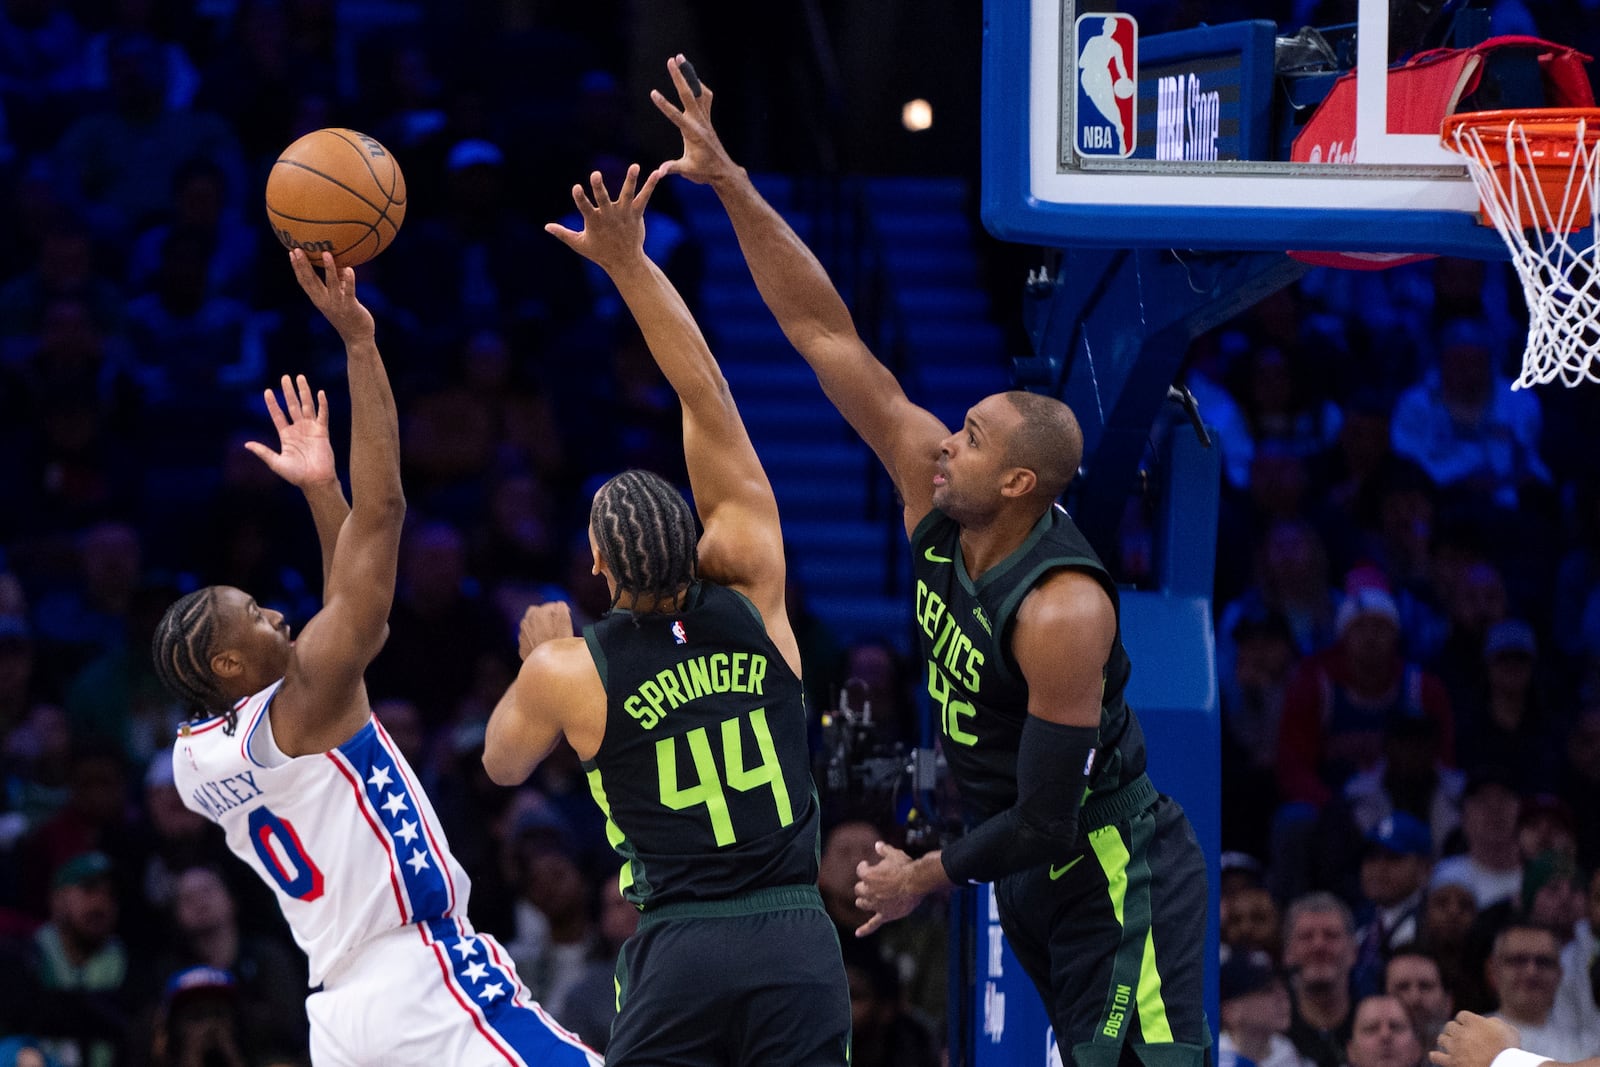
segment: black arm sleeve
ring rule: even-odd
[[[1099,735],[1096,728],[1063,725],[1029,715],[1022,728],[1017,763],[1017,800],[1012,807],[985,821],[942,851],[941,860],[947,875],[957,884],[989,881],[1063,856],[1076,845],[1078,816]]]

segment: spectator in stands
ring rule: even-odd
[[[1420,463],[1443,490],[1472,499],[1487,499],[1497,508],[1516,509],[1524,487],[1548,485],[1552,478],[1538,451],[1542,419],[1537,395],[1527,390],[1513,391],[1493,367],[1493,339],[1481,321],[1456,320],[1442,326],[1439,336],[1437,366],[1419,383],[1401,394],[1396,404],[1392,432],[1395,451]]]
[[[1431,866],[1432,844],[1428,827],[1412,815],[1399,810],[1369,829],[1359,866],[1359,881],[1362,904],[1357,916],[1357,963],[1352,977],[1357,996],[1382,991],[1384,962],[1397,950],[1413,943],[1417,938],[1425,887]]]
[[[1600,1044],[1600,1008],[1595,987],[1596,964],[1600,957],[1600,942],[1595,934],[1600,928],[1600,870],[1590,876],[1585,901],[1585,915],[1575,926],[1573,938],[1561,950],[1562,973],[1551,1015],[1553,1024],[1563,1029],[1590,1035]]]
[[[1410,1018],[1423,1048],[1430,1049],[1435,1046],[1439,1034],[1455,1012],[1453,1000],[1438,960],[1426,951],[1413,945],[1396,950],[1385,964],[1382,992],[1400,1001]]]
[[[167,109],[167,72],[160,42],[144,32],[121,33],[107,45],[107,62],[111,91],[106,108],[90,111],[68,126],[54,149],[59,176],[72,199],[97,232],[109,241],[125,241],[159,216],[169,200],[175,174],[186,162],[204,157],[225,168],[231,188],[244,188],[244,166],[237,139],[230,124],[210,112]],[[126,166],[128,160],[139,160],[140,166]]]
[[[1445,984],[1455,995],[1460,1006],[1460,992],[1465,978],[1467,940],[1478,913],[1475,894],[1466,870],[1459,868],[1452,872],[1436,866],[1426,892],[1419,927],[1418,946],[1433,955],[1438,961]]]
[[[624,942],[636,932],[640,917],[639,909],[620,894],[614,878],[603,878],[594,883],[598,914],[597,927],[599,942],[582,972],[568,992],[559,1021],[580,1036],[584,1043],[602,1054],[605,1050],[616,1013],[615,971],[617,959]]]
[[[1575,859],[1577,852],[1576,824],[1571,808],[1558,797],[1547,792],[1524,797],[1519,808],[1517,827],[1518,849],[1525,861],[1548,852],[1558,853],[1569,860]]]
[[[1312,1062],[1300,1053],[1287,1035],[1291,1019],[1291,1005],[1286,983],[1269,956],[1258,951],[1236,951],[1219,969],[1219,1036],[1217,1062],[1219,1067],[1310,1067]]]
[[[1383,759],[1371,769],[1353,776],[1346,784],[1339,804],[1357,836],[1367,833],[1395,811],[1409,812],[1424,820],[1434,846],[1435,859],[1460,826],[1460,805],[1466,777],[1460,770],[1444,765],[1440,757],[1437,723],[1432,718],[1401,718],[1392,719],[1385,730]]]
[[[1544,927],[1554,933],[1563,948],[1575,938],[1578,925],[1586,915],[1587,889],[1585,881],[1578,870],[1570,852],[1547,850],[1535,855],[1525,863],[1519,914],[1530,922]]]
[[[1224,897],[1220,909],[1220,943],[1229,954],[1261,951],[1276,961],[1282,952],[1282,931],[1279,910],[1269,890],[1259,884],[1242,888]]]
[[[233,977],[239,999],[237,1020],[244,1047],[256,1055],[305,1056],[308,1048],[308,1025],[304,1007],[306,983],[306,959],[282,936],[250,932],[242,927],[234,894],[216,867],[196,866],[179,873],[169,922],[176,935],[158,970],[165,975],[199,966],[227,972]]]
[[[566,997],[584,975],[588,963],[602,945],[589,908],[594,892],[578,862],[576,846],[568,823],[548,803],[530,808],[517,820],[510,848],[517,897],[515,905],[516,935],[506,944],[521,977],[528,985],[534,998],[556,1018],[562,1018]]]
[[[150,1044],[150,1067],[186,1067],[195,1063],[209,1067],[248,1067],[252,1060],[245,1051],[256,1052],[240,1024],[240,994],[233,976],[226,971],[197,965],[174,974],[166,980],[161,1004]]]
[[[1323,451],[1331,444],[1339,413],[1325,392],[1319,390],[1313,373],[1305,359],[1275,345],[1266,344],[1258,346],[1238,364],[1241,380],[1236,390],[1258,450],[1270,442],[1307,461]]]
[[[236,189],[229,188],[226,170],[207,157],[199,157],[187,162],[174,173],[170,207],[162,220],[142,231],[133,243],[126,269],[128,290],[142,293],[156,286],[163,267],[164,250],[171,235],[179,231],[199,237],[195,247],[204,249],[204,291],[243,300],[250,296],[263,230],[242,219]]]
[[[6,946],[0,965],[0,1032],[36,1034],[46,1054],[87,1067],[111,1067],[116,1064],[126,1037],[132,997],[130,959],[116,932],[119,916],[110,860],[104,853],[88,852],[71,857],[51,874],[49,920],[25,943]]]
[[[180,13],[150,0],[116,0],[98,12],[98,30],[85,40],[83,55],[82,86],[89,94],[100,95],[111,89],[109,52],[119,39],[130,34],[145,33],[157,40],[163,68],[161,80],[166,87],[165,106],[167,110],[183,111],[191,106],[199,86],[199,74],[183,46],[174,39],[181,17]]]
[[[32,853],[32,832],[56,816],[70,799],[71,736],[67,716],[60,706],[37,702],[6,734],[0,756],[0,779],[4,786],[4,802],[8,810],[0,849],[16,859],[0,866],[0,901],[19,905],[39,876],[22,858]],[[0,639],[0,669],[4,668],[4,642]]]
[[[1436,881],[1461,876],[1470,887],[1476,904],[1480,910],[1501,901],[1514,899],[1521,890],[1523,858],[1518,846],[1517,823],[1521,800],[1509,775],[1498,767],[1479,769],[1468,781],[1462,797],[1462,834],[1466,847],[1464,853],[1441,860],[1436,871]]]
[[[1334,894],[1318,891],[1303,896],[1290,903],[1284,922],[1284,966],[1289,974],[1294,1006],[1288,1035],[1300,1053],[1319,1067],[1340,1067],[1345,1045],[1351,1033],[1352,1009],[1351,976],[1357,958],[1352,917],[1347,906]]]
[[[1296,671],[1286,696],[1278,746],[1280,791],[1286,800],[1320,806],[1332,797],[1354,773],[1372,768],[1381,758],[1383,731],[1392,718],[1426,716],[1438,723],[1441,757],[1449,763],[1453,755],[1453,727],[1448,700],[1437,679],[1406,659],[1401,648],[1398,609],[1390,592],[1363,575],[1358,586],[1348,589],[1336,619],[1338,637],[1331,649],[1305,660]]]
[[[1556,771],[1561,738],[1536,676],[1537,644],[1531,625],[1519,619],[1506,619],[1492,625],[1485,636],[1483,656],[1486,666],[1487,686],[1465,695],[1456,708],[1459,731],[1458,761],[1466,771],[1493,762],[1509,768],[1520,790],[1531,791],[1547,786]]]
[[[1284,518],[1271,522],[1256,554],[1256,575],[1251,585],[1219,614],[1218,676],[1230,676],[1236,652],[1230,634],[1240,620],[1270,612],[1280,615],[1289,625],[1298,655],[1307,656],[1329,645],[1335,637],[1335,612],[1339,594],[1329,581],[1327,553],[1321,537],[1312,523],[1300,518]]]
[[[1405,1007],[1393,996],[1378,994],[1365,997],[1358,1003],[1353,1014],[1353,1024],[1345,1055],[1345,1063],[1350,1067],[1417,1067],[1423,1061],[1423,1048]]]
[[[1499,931],[1494,941],[1487,970],[1490,985],[1498,997],[1499,1006],[1494,1015],[1516,1026],[1521,1035],[1521,1046],[1537,1055],[1563,1062],[1582,1060],[1593,1052],[1593,1037],[1576,1029],[1572,1023],[1552,1016],[1556,994],[1561,977],[1560,944],[1556,935],[1546,927],[1516,920]]]
[[[44,323],[48,309],[59,300],[78,300],[88,309],[92,321],[101,331],[117,332],[123,315],[123,295],[116,284],[97,271],[95,248],[89,231],[80,223],[68,217],[55,218],[40,235],[37,256],[27,269],[0,286],[0,350],[15,359],[36,345],[35,334]]]

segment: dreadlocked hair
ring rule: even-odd
[[[152,644],[153,661],[158,676],[164,687],[184,703],[188,719],[193,721],[221,713],[227,717],[225,732],[231,735],[236,727],[236,715],[231,702],[218,688],[209,664],[210,650],[215,634],[217,621],[214,606],[214,588],[208,587],[185,595],[167,609],[156,628]]]
[[[625,591],[632,596],[638,612],[655,611],[668,604],[697,580],[697,536],[694,516],[682,494],[661,476],[642,470],[628,470],[608,480],[597,493],[590,518],[601,557],[616,580],[617,590],[610,605],[614,609]]]

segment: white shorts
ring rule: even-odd
[[[323,987],[307,999],[312,1060],[315,1067],[444,1067],[601,1067],[602,1058],[550,1018],[523,987],[504,948],[492,936],[475,933],[463,919],[446,919],[401,927],[372,939],[331,972]]]

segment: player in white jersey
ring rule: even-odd
[[[153,651],[158,674],[195,712],[173,747],[176,782],[186,805],[223,826],[230,848],[272,887],[318,987],[307,1000],[313,1062],[318,1065],[504,1065],[598,1067],[600,1058],[552,1021],[530,998],[505,951],[492,937],[475,933],[467,919],[470,880],[450,853],[437,817],[409,765],[371,713],[362,674],[386,638],[405,504],[400,479],[398,419],[371,316],[355,295],[354,272],[323,257],[326,281],[318,277],[304,251],[290,254],[298,282],[345,342],[352,407],[349,505],[340,486],[329,436],[326,395],[313,395],[305,378],[283,380],[283,407],[268,389],[266,403],[281,442],[277,452],[255,442],[247,446],[278,475],[302,490],[312,511],[323,553],[324,605],[293,641],[285,618],[234,587],[212,586],[187,595],[169,608],[157,629]]]

